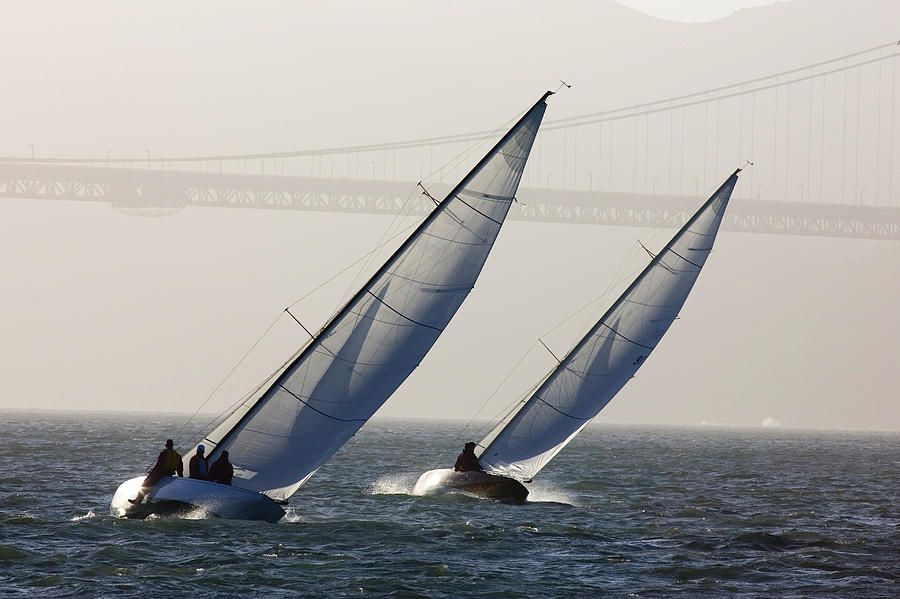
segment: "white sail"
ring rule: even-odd
[[[383,266],[303,350],[260,397],[237,410],[204,439],[211,460],[225,449],[236,469],[233,485],[263,493],[278,501],[289,497],[365,423],[420,363],[472,289],[511,206],[546,107],[547,93],[528,111],[452,191]]]
[[[710,252],[739,173],[739,168],[689,220],[642,272],[606,313],[537,388],[519,410],[485,437],[479,444],[484,449],[479,458],[484,470],[528,481],[539,471],[589,423],[639,369],[676,318],[695,282]]]

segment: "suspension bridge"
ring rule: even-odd
[[[756,163],[741,179],[723,228],[739,231],[900,240],[900,205],[895,194],[900,180],[900,160],[895,153],[897,60],[900,46],[891,43],[762,77],[675,97],[544,122],[510,218],[557,222],[637,226],[678,225],[686,216],[687,207],[715,186],[735,168],[755,159]],[[423,182],[436,197],[450,188],[444,182],[463,176],[467,147],[490,138],[492,131],[476,132],[365,145],[266,153],[163,157],[150,154],[138,157],[42,157],[34,154],[0,158],[0,197],[104,202],[133,213],[161,213],[202,206],[397,214],[402,208],[423,214],[432,208],[431,200],[415,192],[422,173],[434,172],[434,181]]]

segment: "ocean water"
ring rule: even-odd
[[[585,431],[535,479],[527,505],[504,505],[460,495],[416,497],[409,493],[422,470],[451,465],[463,441],[460,424],[390,420],[371,421],[293,497],[286,518],[277,524],[220,520],[121,520],[108,516],[109,501],[117,485],[154,460],[163,441],[182,426],[184,415],[2,412],[0,467],[0,596],[290,597],[900,597],[900,433],[817,432],[770,429],[674,428],[596,425]],[[176,446],[187,447],[190,439],[176,439]]]

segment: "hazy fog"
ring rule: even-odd
[[[538,2],[132,3],[108,2],[4,4],[6,30],[0,41],[4,80],[0,103],[0,156],[145,156],[265,152],[382,142],[492,128],[510,119],[563,77],[576,85],[551,99],[546,119],[556,119],[745,80],[890,42],[900,22],[900,4],[893,0],[795,0],[743,10],[711,23],[673,23],[609,2]],[[372,248],[391,222],[387,217],[283,211],[191,209],[163,218],[134,218],[103,204],[0,198],[5,213],[0,225],[1,332],[0,408],[194,410],[284,308]],[[598,418],[605,422],[759,425],[765,422],[794,427],[900,429],[897,357],[900,353],[900,242],[723,232],[684,310],[648,363]],[[643,259],[634,239],[648,239],[642,229],[513,221],[506,224],[477,286],[435,348],[378,414],[397,416],[467,418],[474,413],[538,337],[609,287],[627,258]],[[282,322],[256,363],[247,365],[213,409],[221,406],[282,360],[285,348],[303,341],[302,331]],[[295,313],[316,328],[351,282],[345,279],[301,303]],[[536,349],[510,380],[520,388],[534,382],[553,360]],[[566,329],[543,338],[558,353],[565,353],[576,332]],[[492,417],[513,391],[508,388],[481,416]],[[755,160],[772,160],[762,149]]]

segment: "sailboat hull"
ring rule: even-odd
[[[276,522],[285,515],[284,509],[267,496],[253,491],[196,479],[176,477],[165,477],[156,484],[139,505],[132,505],[128,500],[136,497],[144,477],[137,477],[124,482],[117,490],[110,505],[110,516],[142,519],[152,514],[165,517],[214,518],[257,520]]]
[[[524,503],[529,493],[526,487],[518,481],[512,478],[474,471],[464,472],[458,472],[452,469],[437,469],[426,472],[420,476],[413,490],[414,495],[432,495],[457,490],[482,498],[509,503]]]

